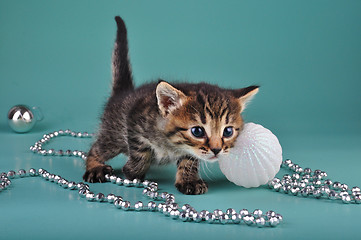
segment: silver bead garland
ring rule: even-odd
[[[219,209],[214,210],[213,213],[206,210],[198,211],[189,204],[185,204],[181,206],[175,202],[175,195],[166,192],[158,193],[158,184],[154,182],[146,180],[145,181],[124,179],[124,181],[129,183],[126,187],[143,187],[143,195],[153,200],[146,203],[137,200],[133,206],[130,201],[124,200],[122,196],[117,196],[111,193],[105,196],[103,193],[95,193],[91,191],[89,185],[82,182],[76,183],[65,179],[58,175],[52,174],[41,168],[37,170],[32,168],[27,172],[22,169],[17,172],[13,171],[5,172],[1,173],[0,178],[0,191],[4,190],[12,184],[11,179],[27,177],[40,177],[45,180],[57,184],[61,187],[73,191],[78,191],[79,196],[90,202],[104,202],[112,204],[117,208],[126,211],[138,211],[159,212],[173,219],[178,219],[184,222],[193,222],[198,223],[203,221],[212,224],[216,223],[221,224],[239,224],[243,223],[247,225],[254,225],[258,227],[274,227],[282,222],[282,216],[272,211],[268,211],[265,215],[261,210],[257,209],[250,213],[246,209],[242,209],[239,213],[230,207],[225,213]],[[106,181],[119,185],[112,179],[119,179],[114,175],[106,175]],[[163,201],[158,204],[154,201]]]
[[[298,165],[293,163],[289,158],[282,163],[282,167],[294,172],[293,175],[285,174],[282,179],[275,178],[268,182],[268,186],[275,191],[296,196],[307,197],[312,197],[318,199],[322,199],[337,200],[341,201],[346,204],[352,203],[357,204],[361,204],[361,193],[360,188],[356,186],[350,189],[347,184],[342,184],[339,182],[333,182],[329,179],[326,179],[328,175],[325,171],[317,170],[313,171],[309,168],[304,169]]]
[[[174,195],[166,192],[159,192],[158,183],[148,180],[140,181],[139,179],[129,180],[113,175],[106,175],[106,180],[119,186],[143,188],[143,194],[152,200],[146,203],[139,201],[132,205],[129,201],[124,200],[122,196],[117,196],[111,193],[105,196],[103,193],[95,193],[90,191],[89,185],[82,182],[76,183],[65,179],[58,175],[52,174],[41,168],[37,170],[32,168],[27,172],[22,169],[17,172],[13,171],[0,173],[0,191],[4,190],[11,185],[11,179],[19,177],[40,177],[48,181],[53,182],[65,189],[73,190],[77,190],[80,197],[85,198],[91,202],[106,202],[112,204],[117,208],[126,211],[140,211],[159,212],[168,217],[186,222],[200,222],[224,224],[243,224],[251,226],[264,227],[275,227],[283,222],[283,216],[273,211],[268,211],[264,213],[259,208],[250,213],[247,209],[243,209],[238,212],[234,209],[230,208],[224,212],[220,209],[216,209],[212,212],[207,210],[198,211],[189,204],[180,205],[176,203]],[[320,170],[313,171],[309,168],[304,169],[287,158],[281,166],[294,172],[292,175],[286,174],[282,179],[276,178],[268,182],[268,186],[275,191],[298,196],[330,199],[331,200],[340,200],[345,203],[361,204],[361,194],[359,186],[349,189],[348,185],[326,179],[327,174]],[[31,151],[42,155],[70,156],[79,157],[86,161],[86,153],[78,150],[48,150],[42,148],[52,139],[59,136],[70,136],[84,138],[92,137],[94,134],[78,132],[74,132],[70,130],[60,130],[45,135],[30,148]],[[163,201],[157,204],[156,201]]]
[[[130,187],[143,188],[143,194],[152,200],[147,203],[138,200],[133,206],[129,201],[124,200],[121,196],[116,196],[111,193],[106,196],[102,193],[97,193],[91,192],[88,184],[71,182],[56,175],[48,173],[46,170],[40,169],[31,176],[40,176],[45,179],[57,183],[62,187],[71,190],[77,189],[81,197],[85,198],[89,201],[106,202],[113,204],[116,208],[124,210],[147,211],[153,212],[157,211],[162,213],[166,216],[184,221],[202,222],[226,224],[232,223],[237,224],[244,223],[248,225],[255,225],[259,227],[269,226],[274,227],[278,225],[282,220],[281,214],[269,215],[269,216],[262,214],[262,211],[257,209],[252,213],[245,215],[241,214],[243,210],[238,214],[236,210],[229,208],[224,214],[222,210],[217,209],[212,212],[205,210],[199,212],[194,209],[191,205],[187,204],[180,206],[175,202],[175,196],[172,194],[158,191],[158,183],[147,180],[141,181],[138,179],[131,180],[122,178],[114,175],[106,175],[107,181],[120,186]],[[48,134],[44,134],[42,138],[29,148],[32,152],[40,154],[44,156],[51,155],[80,157],[86,161],[86,153],[78,150],[57,150],[51,149],[47,150],[42,147],[50,142],[53,138],[60,136],[68,136],[84,138],[92,137],[94,135],[84,132],[76,132],[69,130],[60,130]],[[155,201],[164,201],[157,204]]]
[[[51,132],[53,133],[44,134],[42,139],[41,139],[29,148],[32,152],[37,153],[44,156],[50,155],[51,156],[55,155],[56,156],[68,156],[79,157],[85,160],[86,160],[87,153],[82,151],[76,150],[60,150],[48,149],[50,150],[43,149],[43,145],[45,145],[50,142],[50,140],[56,137],[61,136],[69,136],[81,138],[89,138],[94,136],[94,134],[90,134],[86,132],[75,132],[68,129],[66,130],[62,130]]]

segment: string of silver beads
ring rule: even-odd
[[[30,146],[30,150],[35,153],[45,156],[68,156],[79,157],[83,159],[84,160],[86,160],[87,154],[88,153],[78,150],[70,150],[70,149],[63,151],[65,150],[58,149],[60,150],[49,149],[47,150],[42,147],[47,144],[53,139],[60,136],[70,136],[80,138],[90,138],[94,136],[94,134],[85,132],[76,132],[68,129],[66,130],[62,130],[56,131],[46,134],[44,134],[42,138],[34,144],[35,145]]]
[[[9,175],[5,173],[1,173],[0,178],[0,192],[8,188],[12,183],[8,176]],[[13,174],[13,171],[10,173]]]
[[[64,188],[72,190],[78,190],[80,196],[85,198],[89,201],[104,202],[112,203],[117,208],[125,210],[160,212],[166,216],[184,221],[215,223],[227,224],[228,223],[238,224],[243,223],[247,225],[255,225],[259,227],[270,226],[274,227],[283,221],[283,217],[273,211],[269,211],[264,214],[261,210],[257,209],[250,213],[247,209],[241,209],[238,214],[234,209],[230,208],[224,213],[222,210],[217,209],[212,212],[205,210],[198,212],[187,203],[180,207],[175,201],[174,195],[165,192],[159,193],[157,183],[146,180],[142,182],[136,179],[135,180],[123,179],[114,175],[110,176],[106,176],[107,181],[128,187],[144,187],[143,194],[153,200],[146,203],[138,201],[133,205],[119,196],[112,194],[105,195],[101,193],[96,194],[90,191],[89,184],[70,182],[57,175],[51,174],[42,169],[36,170],[31,168],[28,175],[33,176],[40,176],[45,179],[58,184]],[[313,171],[309,168],[304,169],[287,158],[282,164],[283,167],[292,171],[293,175],[285,174],[282,179],[275,178],[268,183],[269,187],[276,191],[296,196],[313,197],[318,199],[323,198],[333,200],[340,200],[345,203],[354,203],[359,204],[361,201],[361,194],[359,186],[349,189],[348,185],[326,179],[327,173],[320,170]],[[45,135],[30,148],[32,152],[44,155],[70,156],[79,157],[86,161],[86,153],[78,150],[57,150],[51,149],[47,150],[42,148],[52,139],[59,136],[70,136],[84,138],[95,136],[93,134],[76,132],[69,130],[60,130]],[[18,172],[10,171],[7,173],[1,173],[1,178],[0,191],[6,189],[11,183],[10,178],[23,177],[27,175],[23,169]],[[159,203],[155,201],[164,201]]]
[[[217,209],[212,212],[206,210],[198,211],[189,204],[185,204],[181,206],[176,203],[174,195],[166,192],[159,192],[157,183],[149,180],[141,181],[137,179],[132,180],[126,179],[113,175],[106,175],[106,180],[114,184],[121,186],[129,187],[144,188],[142,194],[153,200],[147,202],[137,201],[132,205],[130,201],[124,200],[122,196],[117,196],[111,193],[107,195],[100,193],[95,193],[91,191],[89,185],[82,182],[76,183],[65,179],[58,175],[53,174],[41,168],[37,170],[32,168],[27,172],[22,169],[17,172],[13,171],[6,172],[1,173],[0,178],[0,190],[4,190],[11,185],[11,179],[26,177],[40,177],[45,180],[57,184],[64,189],[77,190],[80,197],[92,202],[106,202],[112,204],[117,208],[126,211],[140,211],[159,212],[168,217],[186,222],[196,222],[194,223],[204,222],[212,224],[244,224],[252,226],[263,227],[275,227],[283,221],[283,217],[279,214],[273,211],[269,211],[264,214],[261,210],[257,209],[250,213],[247,209],[243,209],[238,212],[230,207],[226,212]]]
[[[138,200],[133,206],[129,201],[123,200],[122,196],[116,196],[112,194],[105,195],[101,193],[96,194],[90,191],[89,184],[70,182],[57,175],[51,174],[44,170],[39,168],[38,175],[49,181],[57,183],[64,188],[72,190],[77,189],[81,197],[85,197],[88,201],[107,202],[112,203],[115,207],[123,210],[148,211],[157,211],[174,219],[178,219],[185,221],[216,223],[226,224],[231,223],[237,224],[244,223],[248,225],[255,225],[259,227],[269,226],[274,227],[283,221],[283,217],[273,211],[269,211],[264,214],[261,210],[257,209],[252,212],[248,212],[245,208],[238,213],[233,209],[228,209],[224,214],[222,210],[217,209],[212,212],[205,210],[198,212],[188,204],[184,204],[181,208],[175,201],[175,195],[164,192],[159,194],[157,183],[146,180],[142,182],[137,179],[131,180],[127,179],[123,179],[114,175],[107,175],[106,180],[115,184],[127,187],[144,187],[143,194],[153,200],[145,204]],[[85,152],[77,150],[57,150],[51,149],[47,150],[42,147],[58,136],[69,136],[83,138],[88,138],[95,135],[85,132],[77,132],[69,130],[62,130],[56,131],[46,134],[29,149],[33,152],[45,156],[49,155],[64,156],[70,156],[79,157],[86,161],[87,156]],[[156,201],[164,201],[160,203],[156,203]]]
[[[282,163],[282,167],[294,172],[292,175],[286,174],[281,178],[275,178],[268,182],[269,187],[275,191],[296,196],[309,197],[313,197],[319,199],[324,199],[337,200],[341,201],[346,204],[352,203],[357,204],[361,204],[361,193],[360,188],[356,186],[351,188],[346,184],[335,181],[335,183],[326,177],[328,176],[326,172],[319,170],[312,171],[310,168],[304,168],[304,169],[297,164],[293,163],[289,158]]]
[[[273,211],[268,211],[264,216],[261,210],[257,209],[252,213],[245,209],[241,210],[239,214],[233,209],[227,209],[226,213],[224,213],[218,209],[214,210],[213,213],[206,210],[203,210],[199,212],[189,204],[185,204],[180,207],[175,201],[175,195],[165,192],[158,193],[158,183],[146,180],[142,182],[138,179],[130,180],[121,178],[114,175],[106,175],[106,180],[117,185],[123,185],[127,187],[143,187],[143,194],[152,200],[145,204],[141,201],[137,201],[133,206],[130,202],[125,200],[120,196],[115,196],[112,194],[107,196],[108,202],[110,200],[117,208],[128,211],[130,210],[141,211],[161,212],[166,216],[186,222],[186,221],[214,223],[226,224],[228,223],[239,224],[243,222],[248,225],[256,225],[259,227],[269,226],[276,227],[283,219],[281,215],[276,213]],[[93,193],[91,196],[87,195],[89,201],[93,201]],[[155,201],[164,201],[159,203]]]

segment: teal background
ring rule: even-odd
[[[80,181],[84,171],[82,159],[47,157],[32,154],[27,148],[46,133],[60,129],[94,132],[98,125],[102,107],[110,93],[110,60],[116,29],[113,17],[118,14],[125,19],[129,34],[130,54],[136,85],[161,77],[167,80],[205,81],[225,87],[239,88],[258,83],[262,89],[244,114],[246,120],[262,124],[274,132],[282,144],[285,158],[290,158],[302,166],[325,170],[331,179],[341,181],[353,186],[361,184],[361,1],[163,1],[5,1],[0,2],[0,170],[4,171],[42,167],[73,181]],[[201,196],[187,196],[179,194],[173,186],[175,166],[152,168],[148,177],[158,182],[162,190],[174,193],[179,204],[189,203],[198,209],[259,208],[265,211],[271,209],[283,214],[285,222],[276,229],[260,229],[246,226],[197,224],[174,221],[155,213],[140,213],[119,211],[107,204],[89,203],[79,198],[76,192],[71,192],[37,178],[14,180],[11,188],[0,193],[1,239],[46,239],[118,237],[125,239],[183,239],[187,238],[228,239],[242,238],[303,239],[307,238],[334,239],[359,237],[361,233],[361,206],[335,203],[324,200],[306,199],[273,192],[265,187],[245,189],[228,182],[215,165],[202,166],[202,176],[210,183],[209,193]],[[29,134],[15,134],[7,127],[6,112],[15,104],[24,104],[41,107],[45,118]],[[141,190],[124,189],[108,184],[91,184],[92,189],[105,193],[114,192],[131,200],[142,199]],[[91,140],[62,138],[49,144],[49,148],[77,149],[88,150]],[[109,163],[120,170],[125,158],[120,156]]]

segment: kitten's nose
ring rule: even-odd
[[[215,156],[223,149],[219,148],[213,148],[215,149],[211,149],[211,150],[214,154]]]

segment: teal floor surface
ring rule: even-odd
[[[19,0],[15,1],[0,1],[0,172],[23,169],[42,168],[76,182],[82,181],[84,163],[79,158],[36,155],[29,151],[29,147],[46,133],[61,129],[92,132],[96,131],[102,107],[109,95],[111,79],[110,64],[116,28],[113,16],[121,15],[127,24],[132,68],[136,85],[160,77],[169,81],[178,79],[193,82],[207,81],[224,87],[239,88],[255,84],[261,85],[260,91],[244,113],[246,121],[262,124],[276,134],[283,148],[283,157],[291,159],[302,166],[326,171],[331,180],[345,183],[352,187],[361,184],[361,1],[345,0],[290,1],[286,0],[264,1],[244,0],[240,1],[194,0],[172,1],[165,0],[109,1],[86,0],[72,1]],[[153,167],[146,177],[159,183],[160,190],[175,194],[178,204],[189,203],[198,210],[254,209],[273,210],[283,215],[285,221],[276,228],[259,228],[242,225],[226,225],[175,221],[159,213],[147,212],[125,212],[105,203],[88,202],[78,196],[77,192],[63,189],[56,185],[38,178],[15,179],[9,189],[0,192],[0,239],[158,239],[361,239],[361,204],[343,204],[338,201],[298,197],[274,192],[266,187],[247,189],[234,185],[223,176],[217,164],[202,165],[202,177],[209,182],[209,192],[199,196],[184,196],[174,188],[175,166]],[[18,103],[41,107],[44,117],[28,134],[16,134],[7,127],[6,116],[9,109]],[[105,183],[101,184],[89,184],[92,190],[106,194],[112,192],[133,202],[137,200],[148,201],[141,193],[141,189],[126,188]],[[53,140],[47,147],[57,149],[74,149],[88,151],[92,139],[64,138]],[[120,156],[109,162],[119,173],[126,157]],[[282,176],[284,169],[277,176]]]
[[[361,205],[343,204],[338,201],[333,202],[328,200],[298,197],[272,191],[266,187],[247,189],[235,185],[227,181],[216,164],[202,168],[202,175],[209,183],[209,192],[200,196],[188,196],[180,194],[173,185],[175,166],[171,166],[151,169],[148,178],[159,183],[160,191],[174,193],[179,204],[189,203],[198,210],[206,209],[212,211],[217,208],[225,210],[230,207],[238,210],[245,208],[252,210],[259,208],[264,211],[273,210],[283,214],[284,222],[276,228],[260,228],[243,225],[225,225],[176,221],[157,212],[146,212],[122,211],[107,203],[88,202],[84,199],[79,197],[77,191],[66,190],[53,183],[37,178],[26,178],[14,179],[10,188],[0,192],[2,220],[2,239],[20,239],[24,238],[37,239],[98,239],[104,237],[131,239],[192,239],[196,238],[217,239],[223,238],[230,239],[260,239],[264,238],[281,239],[304,239],[316,237],[323,239],[337,239],[360,236],[361,231],[360,227]],[[360,185],[361,151],[359,144],[361,140],[359,136],[347,136],[343,138],[323,137],[280,139],[284,147],[284,156],[289,157],[302,166],[325,170],[331,179],[340,181],[351,186]],[[27,148],[44,134],[36,131],[26,134],[16,134],[3,129],[0,138],[2,156],[0,162],[2,171],[36,168],[42,168],[76,182],[82,181],[81,177],[84,172],[82,159],[69,157],[41,156],[33,153]],[[112,193],[120,195],[134,203],[137,199],[146,202],[150,200],[141,194],[142,189],[121,187],[108,183],[102,184],[89,184],[93,192]],[[81,150],[88,148],[89,139],[74,139],[69,136],[52,141],[48,146],[54,148],[70,148],[74,146]],[[125,157],[119,157],[110,163],[119,171]],[[281,169],[278,177],[287,171]]]

